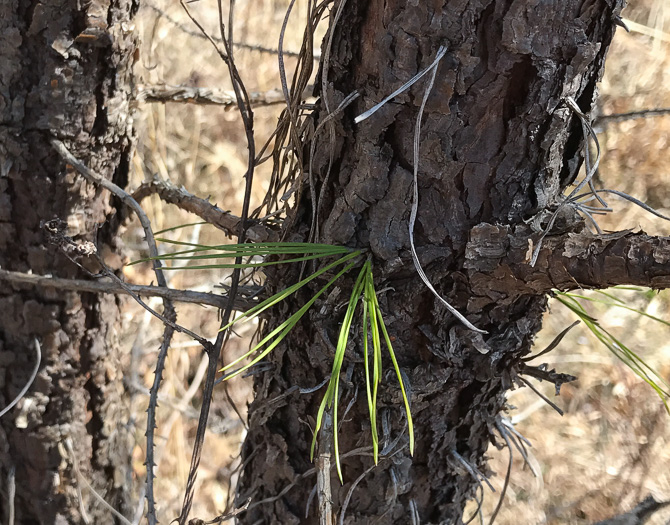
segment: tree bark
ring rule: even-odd
[[[116,213],[117,203],[105,192],[87,183],[60,159],[49,143],[53,137],[65,143],[73,154],[121,187],[127,183],[133,140],[129,100],[135,41],[132,21],[138,5],[134,0],[78,2],[25,2],[10,0],[0,5],[0,267],[4,270],[70,278],[83,275],[80,269],[48,242],[42,224],[55,218],[68,222],[68,234],[77,241],[95,241],[113,267],[121,248],[117,233],[122,214]],[[114,296],[56,290],[3,282],[0,291],[0,408],[6,407],[25,385],[36,362],[34,339],[41,350],[41,364],[36,380],[19,404],[0,420],[0,520],[8,524],[12,512],[15,524],[115,523],[115,518],[90,492],[76,470],[107,502],[121,512],[129,515],[132,436],[127,425],[129,412],[124,404],[122,353],[118,343],[119,300]]]
[[[406,447],[365,474],[372,463],[371,453],[360,449],[370,444],[370,428],[361,361],[360,333],[344,359],[340,406],[353,405],[339,425],[340,453],[359,451],[342,459],[344,486],[331,471],[333,510],[338,511],[350,496],[343,524],[412,523],[412,515],[423,523],[460,523],[465,502],[473,496],[479,482],[460,464],[459,457],[486,474],[485,453],[490,443],[504,443],[495,430],[505,406],[504,392],[512,387],[520,358],[528,354],[551,289],[631,283],[656,285],[653,276],[631,265],[631,246],[638,246],[637,256],[653,265],[665,258],[666,240],[656,253],[642,236],[626,235],[608,240],[589,239],[578,217],[546,239],[536,267],[528,265],[529,251],[540,236],[524,222],[559,201],[559,195],[574,180],[581,164],[582,128],[564,100],[571,96],[585,113],[591,110],[621,4],[613,0],[567,0],[559,2],[529,2],[525,0],[476,0],[421,2],[394,0],[349,0],[334,31],[330,63],[326,65],[331,109],[355,89],[363,95],[337,118],[333,144],[327,131],[319,136],[313,163],[317,194],[324,182],[331,153],[335,160],[319,209],[321,241],[369,251],[372,256],[379,299],[400,365],[409,381],[416,437],[414,457]],[[256,398],[250,409],[250,428],[244,448],[244,471],[237,503],[253,498],[243,523],[317,523],[317,502],[309,499],[317,480],[309,456],[315,416],[324,391],[278,397],[291,386],[312,387],[330,375],[334,343],[353,280],[351,275],[311,311],[309,321],[300,324],[270,359],[275,368],[255,379]],[[423,116],[420,146],[418,219],[414,233],[421,264],[440,294],[486,334],[482,336],[464,328],[427,289],[417,275],[410,254],[408,227],[412,197],[414,128],[427,80],[422,80],[356,127],[352,118],[373,106],[431,63],[442,45],[447,47]],[[402,435],[399,447],[407,442],[406,424],[398,383],[389,372],[380,391],[381,447]],[[306,191],[288,234],[292,239],[304,239],[311,226],[312,204]],[[313,116],[317,124],[328,117],[322,100]],[[304,294],[290,301],[287,311],[294,312],[306,301]],[[667,281],[667,257],[655,277]],[[284,319],[276,315],[268,324],[271,329]],[[295,276],[277,276],[283,284]]]

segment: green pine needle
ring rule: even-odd
[[[362,292],[364,278],[371,262],[367,261],[361,270],[354,285],[349,303],[345,315],[340,332],[334,358],[331,376],[326,393],[323,398],[317,413],[316,423],[311,448],[310,457],[313,461],[316,444],[316,438],[322,424],[324,413],[327,407],[333,409],[333,429],[334,449],[336,460],[337,473],[342,483],[343,481],[339,456],[339,447],[337,430],[338,426],[337,417],[339,382],[339,378],[346,348],[349,338],[350,330],[356,307]]]
[[[354,315],[358,302],[362,296],[363,308],[363,345],[366,392],[371,427],[374,461],[378,463],[379,445],[377,426],[377,398],[378,388],[381,381],[382,364],[380,328],[398,379],[404,402],[408,425],[410,444],[410,454],[414,452],[414,430],[409,401],[398,363],[383,318],[374,287],[371,262],[367,261],[357,277],[341,328],[329,385],[318,410],[311,448],[310,456],[313,461],[316,445],[316,439],[323,422],[325,410],[332,407],[333,411],[333,439],[337,470],[340,481],[343,481],[340,464],[337,425],[339,378]],[[368,324],[369,322],[372,344],[372,380],[370,376],[370,367],[368,357]]]
[[[264,262],[248,263],[237,265],[228,263],[219,265],[201,266],[186,266],[179,269],[244,268],[253,268],[299,261],[350,253],[351,249],[346,247],[323,244],[305,243],[284,243],[278,242],[214,245],[208,245],[177,241],[157,237],[157,241],[191,248],[159,256],[154,258],[150,257],[134,261],[130,265],[146,262],[156,259],[164,261],[181,260],[220,259],[243,257],[265,257],[275,255],[298,255],[303,257],[268,263]]]
[[[637,375],[654,389],[659,396],[669,414],[670,408],[668,401],[670,397],[670,384],[662,377],[639,356],[621,341],[600,325],[598,321],[589,315],[579,300],[584,300],[627,309],[648,317],[658,322],[668,325],[668,322],[645,313],[640,310],[629,307],[618,302],[611,302],[566,292],[555,291],[556,299],[580,318],[595,337],[611,352]]]
[[[274,265],[307,261],[327,257],[340,256],[337,259],[305,278],[268,298],[240,315],[221,329],[227,330],[236,323],[253,319],[326,273],[340,268],[334,276],[309,299],[301,308],[269,333],[250,350],[220,370],[227,373],[223,379],[227,380],[242,374],[264,358],[281,343],[321,295],[325,292],[342,276],[354,267],[356,258],[362,253],[345,247],[322,244],[273,242],[259,243],[208,245],[157,238],[161,242],[184,248],[155,258],[168,263],[172,261],[187,261],[196,262],[208,260],[245,258],[247,263],[226,262],[211,264],[194,264],[176,268],[167,266],[163,269],[208,269],[231,268],[255,269]],[[386,345],[400,386],[407,418],[411,455],[414,450],[414,429],[407,392],[375,292],[371,261],[367,260],[361,269],[355,281],[340,331],[327,390],[318,409],[310,456],[314,458],[317,436],[322,426],[325,410],[332,410],[333,432],[333,445],[338,476],[343,481],[339,450],[338,423],[339,380],[353,321],[359,301],[363,303],[362,322],[363,347],[366,389],[375,464],[379,455],[379,437],[377,429],[377,398],[382,375],[382,338]],[[266,256],[288,256],[287,260],[265,261]],[[372,341],[372,367],[367,358]],[[151,261],[153,258],[145,258],[130,264]],[[233,369],[245,360],[251,360],[237,369]],[[173,231],[176,227],[162,231]]]
[[[318,277],[336,267],[360,255],[360,252],[356,251],[345,256],[326,266],[297,283],[281,291],[248,310],[225,326],[220,330],[225,330],[240,321],[253,319],[269,308],[275,305]]]
[[[283,340],[320,296],[337,280],[355,265],[351,262],[337,274],[295,313],[266,336],[253,348],[248,352],[221,369],[221,372],[228,370],[242,361],[258,352],[260,352],[251,362],[239,369],[229,374],[225,377],[226,380],[234,377],[246,371],[265,357]]]

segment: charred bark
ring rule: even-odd
[[[70,278],[81,276],[81,270],[49,244],[40,224],[55,218],[68,222],[70,235],[80,241],[95,241],[112,266],[118,267],[120,245],[117,235],[119,216],[109,195],[88,184],[63,162],[49,144],[52,137],[61,140],[79,158],[122,187],[127,183],[132,145],[132,122],[129,109],[131,72],[135,45],[132,20],[138,5],[133,0],[78,2],[23,2],[11,0],[0,5],[0,266],[4,270]],[[84,523],[83,511],[91,523],[113,523],[116,519],[100,504],[77,478],[75,459],[81,474],[113,507],[129,515],[132,435],[127,427],[128,413],[124,404],[122,353],[118,343],[119,300],[115,297],[4,283],[0,288],[0,407],[5,407],[24,386],[35,364],[34,338],[40,343],[42,363],[36,380],[19,405],[0,420],[0,521],[7,524],[12,505],[16,524]]]
[[[318,194],[332,151],[335,162],[320,204],[304,196],[288,234],[292,239],[306,239],[314,206],[319,206],[321,241],[366,250],[372,256],[379,297],[400,364],[409,381],[417,442],[413,458],[403,446],[407,441],[400,391],[391,373],[384,379],[380,402],[382,447],[402,435],[393,455],[355,482],[372,464],[371,452],[360,449],[371,442],[359,344],[348,349],[341,385],[340,407],[353,407],[340,424],[340,451],[359,451],[343,459],[344,485],[332,478],[333,509],[340,509],[353,488],[343,523],[410,523],[412,512],[423,523],[460,523],[465,502],[472,497],[478,483],[457,458],[486,473],[484,454],[491,442],[502,443],[494,429],[505,406],[504,391],[511,387],[513,365],[529,351],[546,307],[546,295],[554,287],[565,288],[576,282],[599,287],[646,275],[623,263],[613,274],[607,264],[623,254],[621,243],[643,241],[640,236],[598,242],[601,249],[590,253],[578,219],[557,239],[548,238],[537,266],[528,265],[528,244],[539,237],[524,222],[557,202],[562,191],[575,177],[581,163],[582,129],[563,101],[572,96],[585,113],[591,110],[620,5],[612,0],[567,0],[560,2],[481,0],[410,2],[395,0],[349,0],[334,31],[328,74],[331,108],[356,89],[363,95],[337,121],[334,144],[327,133],[320,134],[313,163]],[[270,358],[275,368],[256,379],[256,399],[250,408],[250,429],[244,448],[245,466],[238,503],[253,497],[244,523],[318,523],[316,504],[309,500],[317,479],[309,457],[311,429],[323,392],[277,397],[292,386],[313,387],[330,374],[333,346],[352,282],[344,280]],[[426,81],[421,81],[356,127],[352,118],[370,108],[432,62],[441,45],[448,47],[423,117],[418,185],[420,194],[415,237],[420,261],[439,292],[486,335],[469,332],[433,297],[416,274],[410,254],[408,223],[411,208],[414,128]],[[328,117],[321,101],[314,116],[317,123]],[[288,308],[294,312],[305,298],[297,298]],[[654,258],[649,248],[641,248],[641,256]],[[273,327],[282,319],[278,316],[268,322]]]

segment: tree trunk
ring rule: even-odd
[[[82,271],[49,242],[43,224],[54,219],[68,222],[68,234],[77,242],[94,240],[112,267],[119,260],[118,215],[108,193],[91,186],[62,161],[49,142],[56,137],[89,166],[122,187],[127,183],[133,139],[129,106],[133,55],[135,48],[132,20],[138,5],[131,0],[79,2],[23,2],[11,0],[0,5],[0,265],[1,269],[64,277],[82,277]],[[116,518],[88,491],[84,479],[113,507],[129,515],[132,435],[127,425],[129,413],[123,403],[122,356],[118,342],[119,302],[115,296],[66,292],[1,283],[0,292],[0,408],[7,406],[27,382],[36,363],[36,341],[41,351],[41,365],[34,383],[18,405],[0,420],[0,521],[26,524],[114,523]]]
[[[406,447],[366,473],[373,462],[369,450],[342,458],[344,486],[331,470],[333,508],[338,512],[350,495],[344,524],[389,523],[459,523],[466,503],[479,484],[458,459],[486,474],[485,453],[490,443],[504,443],[497,433],[505,397],[520,372],[549,377],[520,365],[540,327],[550,289],[639,281],[649,284],[654,276],[626,265],[632,245],[645,247],[645,240],[635,235],[596,240],[589,238],[579,217],[566,217],[546,240],[535,267],[529,266],[529,254],[540,235],[524,222],[559,201],[559,195],[574,180],[581,163],[582,127],[564,101],[571,96],[585,113],[591,111],[620,6],[618,0],[566,0],[559,2],[529,2],[525,0],[476,0],[420,2],[393,0],[349,0],[334,31],[328,74],[331,109],[355,89],[363,95],[336,119],[336,140],[332,145],[327,130],[320,134],[313,163],[317,194],[325,180],[331,149],[335,160],[319,210],[321,241],[371,252],[379,299],[401,368],[409,382],[416,437],[414,457]],[[270,358],[275,368],[255,379],[256,398],[250,409],[250,429],[244,448],[245,465],[238,502],[253,498],[243,523],[317,523],[317,504],[309,499],[317,480],[309,459],[314,419],[324,391],[278,397],[292,386],[313,387],[330,375],[334,343],[353,280],[352,276],[312,309],[310,316]],[[423,116],[418,177],[419,195],[415,240],[419,259],[436,290],[486,335],[471,332],[449,313],[420,280],[412,262],[408,232],[413,186],[413,134],[428,76],[357,126],[352,118],[373,106],[431,63],[442,45],[447,47]],[[341,381],[340,415],[351,401],[351,410],[339,423],[340,452],[344,455],[371,443],[359,336],[347,351]],[[402,435],[398,448],[407,442],[406,420],[397,380],[388,372],[380,394],[381,446]],[[295,240],[311,228],[312,204],[306,194],[288,235]],[[287,310],[293,313],[305,302],[305,296],[295,298]],[[327,114],[321,101],[314,116],[318,124]],[[641,247],[635,253],[650,260],[652,251]],[[284,319],[277,317],[268,321],[271,328]]]

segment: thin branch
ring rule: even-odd
[[[156,194],[166,203],[172,204],[201,218],[208,223],[222,230],[228,235],[234,235],[240,228],[240,218],[231,214],[206,200],[192,194],[182,187],[177,187],[169,182],[154,177],[152,180],[143,182],[131,195],[136,201],[140,202],[149,195]],[[255,242],[259,242],[276,240],[278,233],[258,222],[254,222],[248,229],[248,238]]]
[[[647,109],[622,113],[609,114],[599,116],[595,119],[595,123],[598,127],[600,125],[626,121],[636,119],[670,115],[670,108],[654,108],[652,109]]]
[[[216,88],[166,85],[139,85],[135,97],[136,101],[152,103],[175,103],[222,106],[229,108],[235,107],[237,103],[233,92]],[[281,90],[273,89],[265,92],[250,92],[249,97],[252,107],[259,107],[275,105],[283,103],[284,99]],[[309,97],[313,86],[309,85],[303,94],[303,98]]]
[[[172,301],[163,297],[164,310],[162,319],[165,324],[162,343],[159,351],[147,414],[147,428],[146,432],[147,444],[146,458],[147,474],[147,484],[148,520],[150,525],[157,524],[155,505],[153,481],[154,451],[154,438],[158,389],[160,385],[169,347],[175,330],[176,314]],[[135,211],[144,231],[155,275],[159,286],[168,289],[167,283],[158,254],[157,247],[149,219],[137,201],[120,187],[96,173],[85,165],[68,150],[63,143],[56,139],[52,139],[51,143],[61,156],[92,184],[103,187],[115,195],[125,204]],[[125,288],[125,284],[112,272],[108,272],[110,277],[118,279],[118,283]],[[134,297],[140,304],[145,304],[135,294]]]
[[[248,498],[244,504],[227,513],[220,515],[215,518],[211,520],[206,522],[201,522],[205,525],[210,525],[219,524],[225,521],[229,521],[247,510],[251,502],[251,498]]]
[[[34,341],[36,357],[36,362],[33,370],[30,377],[25,385],[19,393],[5,408],[0,411],[0,418],[4,415],[16,405],[23,397],[27,392],[35,379],[38,373],[41,362],[41,351],[39,343],[35,337]]]
[[[83,176],[86,180],[95,185],[103,187],[112,193],[120,199],[136,213],[144,230],[154,270],[159,286],[167,287],[167,283],[163,274],[156,243],[148,217],[137,201],[129,194],[117,185],[92,170],[72,154],[65,146],[62,142],[56,139],[52,139],[51,143],[59,154]]]
[[[186,34],[198,38],[208,38],[201,32],[192,30],[183,24],[180,23],[158,7],[149,3],[144,4],[145,5],[154,11],[171,24],[179,29]],[[238,48],[256,52],[277,55],[279,50],[265,46],[240,42],[234,42],[233,46]],[[301,53],[288,51],[284,51],[284,55],[292,57],[299,57]],[[213,35],[210,39],[220,44],[224,42],[221,39]],[[320,60],[320,54],[315,54],[314,60]]]
[[[471,277],[472,294],[477,297],[490,297],[493,290],[511,299],[520,295],[550,293],[555,289],[562,291],[593,288],[602,289],[617,285],[643,286],[656,289],[670,288],[670,238],[626,231],[595,235],[587,230],[578,233],[569,232],[545,238],[536,266],[530,266],[531,230],[524,225],[518,226],[511,232],[505,227],[491,225],[481,226],[472,229],[466,252],[469,269],[473,270]],[[487,253],[483,246],[490,241],[499,244],[504,243],[503,253]],[[491,234],[490,240],[485,242],[485,231]]]
[[[20,285],[27,285],[42,288],[49,288],[59,290],[69,290],[79,292],[118,294],[130,295],[135,294],[141,296],[166,298],[172,301],[213,306],[219,308],[224,308],[229,296],[218,294],[145,285],[127,284],[123,287],[114,281],[98,280],[68,279],[9,271],[0,269],[0,280]],[[246,310],[258,303],[238,296],[235,301],[236,309]],[[245,289],[245,295],[251,295],[254,291]]]
[[[205,349],[212,345],[208,340],[192,331],[176,323],[176,314],[170,301],[170,309],[164,315],[157,312],[147,304],[136,294],[130,290],[126,284],[108,268],[104,266],[104,263],[98,255],[97,260],[103,267],[106,275],[116,282],[120,287],[125,289],[128,294],[146,310],[155,317],[163,322],[165,326],[173,331],[185,334],[201,344]],[[169,301],[164,296],[162,301]],[[156,394],[156,403],[157,401],[157,392]]]
[[[223,329],[229,322],[234,306],[234,301],[238,291],[241,273],[239,266],[243,258],[238,256],[235,260],[236,267],[231,276],[231,284],[229,294],[229,301],[221,317],[221,326],[214,344],[207,347],[208,366],[201,409],[181,511],[177,520],[180,525],[186,525],[193,501],[196,480],[202,452],[216,374],[218,368],[218,359],[231,331]],[[247,171],[245,175],[245,190],[238,230],[238,243],[242,244],[246,240],[251,195],[254,177],[256,148],[253,128],[254,118],[248,93],[233,59],[232,46],[232,32],[228,32],[228,39],[223,21],[223,11],[222,0],[218,0],[220,38],[226,53],[222,53],[200,25],[197,26],[212,42],[226,64],[234,91],[238,109],[244,128],[248,151]],[[181,0],[181,5],[191,19],[197,23],[190,13],[185,3]]]
[[[334,521],[332,507],[331,470],[332,440],[332,415],[328,410],[324,415],[322,437],[319,441],[319,454],[316,462],[317,478],[318,513],[320,525],[332,525]]]

